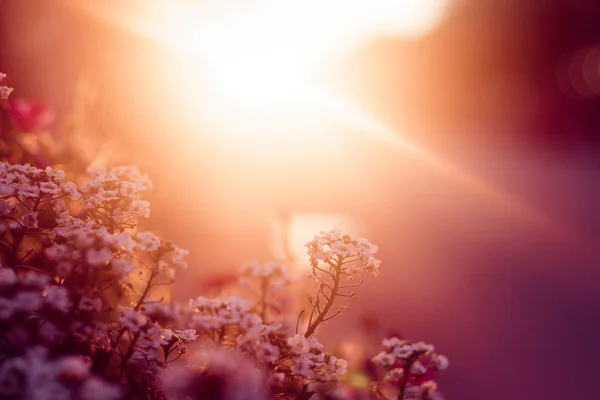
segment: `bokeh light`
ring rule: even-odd
[[[594,45],[590,46],[585,46],[564,57],[557,69],[557,81],[559,86],[565,94],[573,98],[582,100],[596,98],[600,96],[600,45]]]

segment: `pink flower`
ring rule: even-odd
[[[43,103],[23,99],[19,99],[12,102],[9,109],[13,122],[20,131],[29,132],[46,131],[55,120],[55,114]]]

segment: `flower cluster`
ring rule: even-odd
[[[317,294],[309,299],[312,307],[309,318],[306,333],[307,337],[312,336],[321,324],[340,314],[346,306],[339,306],[335,312],[330,313],[335,304],[336,299],[342,297],[353,297],[355,292],[347,292],[362,285],[362,279],[357,283],[348,283],[362,276],[363,272],[368,272],[377,276],[380,263],[373,255],[378,251],[377,246],[371,244],[368,240],[360,238],[354,239],[348,235],[343,235],[336,230],[326,232],[322,232],[306,244],[312,268],[312,277],[318,284]]]
[[[193,327],[210,335],[217,334],[217,337],[211,336],[215,341],[220,342],[224,339],[219,333],[226,333],[228,327],[236,326],[245,331],[252,332],[260,328],[262,321],[259,317],[254,314],[250,313],[251,305],[248,301],[234,297],[210,299],[205,297],[199,297],[189,302],[190,308],[194,311],[190,319]]]
[[[307,338],[303,335],[297,334],[287,339],[287,344],[292,355],[292,361],[291,370],[294,375],[301,377],[304,382],[319,381],[325,382],[334,381],[338,381],[346,372],[347,362],[328,353],[323,352],[323,345],[314,337]]]
[[[35,229],[41,224],[46,227],[53,223],[52,217],[59,218],[68,215],[64,200],[77,199],[81,196],[73,182],[64,181],[64,173],[50,168],[42,169],[36,168],[28,164],[22,165],[13,165],[0,163],[0,211],[6,221],[3,221],[4,231],[8,228]],[[13,214],[18,215],[19,219],[9,218]]]
[[[189,399],[194,400],[212,399],[235,400],[265,400],[269,398],[265,383],[264,372],[248,359],[238,352],[221,347],[210,347],[197,352],[191,360],[193,367],[175,366],[163,371],[159,377],[159,386],[164,393],[167,400]]]
[[[0,382],[5,382],[6,398],[36,398],[38,387],[47,387],[53,398],[85,399],[106,398],[147,399],[210,398],[219,399],[316,398],[321,393],[343,393],[347,362],[326,351],[315,335],[319,326],[339,314],[344,306],[333,312],[337,298],[354,296],[347,290],[361,285],[347,283],[367,272],[376,274],[379,263],[373,256],[377,248],[364,239],[354,239],[334,231],[318,235],[307,245],[318,287],[310,299],[311,311],[305,327],[301,323],[304,311],[298,316],[295,329],[278,310],[274,295],[296,283],[289,270],[281,263],[251,264],[242,269],[241,278],[247,289],[256,286],[257,290],[251,299],[229,296],[210,298],[201,296],[184,304],[163,302],[154,291],[157,286],[172,283],[177,272],[186,266],[186,251],[150,232],[136,230],[139,218],[148,217],[147,204],[139,196],[150,187],[149,179],[131,167],[92,171],[91,180],[79,187],[66,180],[63,172],[48,168],[43,170],[27,165],[0,164],[0,294]],[[374,358],[374,363],[386,372],[377,383],[377,393],[385,393],[389,386],[400,388],[403,398],[419,396],[435,399],[436,388],[428,372],[431,366],[442,370],[445,360],[426,345],[397,342],[392,339],[385,342],[386,351]],[[21,376],[30,362],[36,362],[40,371],[51,367],[51,372]]]
[[[380,261],[374,258],[373,254],[377,252],[378,248],[367,240],[362,238],[353,239],[348,235],[343,235],[336,230],[326,232],[322,232],[306,244],[309,250],[310,261],[313,268],[318,268],[319,262],[323,262],[331,266],[338,263],[340,267],[340,274],[350,277],[359,276],[363,271],[368,272],[376,276],[378,272]]]
[[[149,202],[140,199],[141,192],[151,189],[151,184],[149,179],[146,175],[142,175],[135,167],[118,167],[109,169],[101,168],[89,168],[88,172],[95,177],[82,186],[82,203],[96,221],[103,223],[109,222],[114,224],[116,229],[131,228],[135,226],[139,217],[149,218]]]
[[[171,330],[144,313],[153,288],[163,276],[172,279],[173,272],[185,267],[185,252],[167,241],[156,238],[152,247],[148,245],[148,234],[133,232],[132,227],[148,212],[139,212],[139,192],[149,187],[148,179],[132,168],[114,168],[101,179],[96,175],[80,188],[66,180],[63,172],[49,168],[41,169],[26,165],[1,164],[0,169],[0,304],[0,356],[2,366],[19,365],[27,358],[30,350],[40,348],[53,356],[75,353],[87,358],[97,379],[105,379],[121,386],[128,378],[143,386],[157,368],[185,352],[186,345],[197,337],[192,330]],[[115,198],[108,199],[109,180],[120,192]],[[77,394],[70,388],[71,398],[85,398],[89,395]],[[130,387],[117,396],[137,390]],[[122,303],[134,303],[133,307],[121,306]]]
[[[265,285],[271,290],[276,290],[283,289],[287,286],[295,281],[286,267],[282,262],[274,261],[263,263],[255,262],[245,265],[241,270],[241,274],[240,285],[249,285],[255,280],[261,281],[261,283],[266,281]]]
[[[170,241],[166,241],[160,238],[151,232],[139,232],[134,235],[135,249],[142,253],[145,260],[151,271],[154,275],[162,273],[172,278],[177,271],[187,268],[187,263],[185,259],[189,252],[176,246]]]
[[[383,370],[384,374],[374,386],[376,393],[382,398],[400,398],[432,400],[438,400],[442,398],[435,380],[437,371],[445,370],[449,364],[448,359],[444,356],[436,353],[434,346],[422,342],[414,343],[394,337],[383,340],[384,351],[372,358],[372,362]],[[388,392],[392,392],[394,397],[389,397]]]
[[[282,304],[297,281],[282,262],[250,263],[241,270],[240,283],[248,298],[225,293],[215,298],[200,296],[185,304],[165,302],[158,287],[172,284],[178,272],[187,266],[187,251],[156,235],[137,229],[140,219],[149,217],[149,203],[142,197],[152,186],[148,177],[132,167],[88,168],[88,180],[78,186],[57,169],[26,164],[0,163],[0,399],[112,400],[139,399],[152,400],[197,399],[236,400],[356,398],[354,387],[345,380],[348,363],[325,349],[317,337],[319,328],[344,310],[338,299],[353,297],[366,272],[377,276],[380,263],[374,256],[378,248],[365,239],[353,238],[336,231],[322,232],[307,244],[315,286],[307,310],[289,312]],[[401,399],[440,399],[434,374],[448,366],[447,358],[436,354],[430,345],[391,339],[384,340],[384,351],[371,360],[380,372],[369,395]],[[7,97],[11,89],[1,86],[0,97]]]
[[[284,312],[285,304],[290,302],[290,294],[287,290],[292,284],[297,282],[283,262],[272,261],[262,264],[258,262],[254,262],[246,265],[240,271],[241,276],[239,280],[240,286],[250,291],[256,299],[256,303],[253,310],[264,320],[268,319],[272,313],[279,315]]]
[[[33,347],[26,350],[23,356],[8,359],[0,363],[0,397],[4,399],[27,399],[46,400],[57,399],[104,400],[117,400],[122,398],[122,392],[118,386],[107,382],[92,374],[90,370],[90,360],[83,357],[71,355],[52,357],[45,347]]]

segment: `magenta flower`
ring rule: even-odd
[[[35,132],[47,130],[55,120],[55,115],[53,111],[43,103],[24,99],[18,99],[13,101],[9,105],[9,112],[13,122],[19,131],[26,132]]]

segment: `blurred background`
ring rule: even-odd
[[[526,0],[266,1],[0,0],[0,71],[8,74],[6,84],[15,88],[12,98],[43,102],[56,116],[50,128],[58,130],[68,116],[78,115],[97,149],[90,163],[132,163],[149,173],[154,183],[150,228],[190,250],[190,267],[176,285],[174,298],[184,300],[206,290],[207,282],[224,280],[245,262],[282,257],[287,247],[298,269],[303,267],[302,244],[320,230],[341,227],[380,246],[381,276],[367,281],[345,314],[325,329],[334,338],[377,345],[380,337],[398,331],[407,338],[431,342],[451,360],[451,368],[441,376],[442,389],[449,400],[599,399],[600,389],[595,383],[600,355],[600,246],[600,133],[600,3],[593,0]],[[83,94],[94,101],[83,111],[73,102]]]

